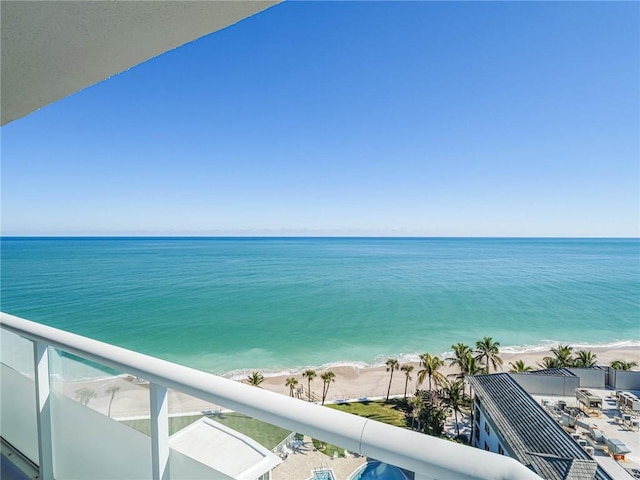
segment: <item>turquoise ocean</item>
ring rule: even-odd
[[[500,342],[502,351],[541,350],[559,342],[585,347],[640,345],[640,240],[634,239],[337,238],[3,238],[1,246],[1,311],[209,372],[232,375],[258,369],[268,374],[339,364],[375,365],[393,356],[408,360],[423,352],[442,355],[456,342],[471,344],[487,335]]]

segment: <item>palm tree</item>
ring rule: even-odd
[[[548,357],[543,357],[542,361],[537,363],[538,366],[544,369],[556,368],[560,367],[560,363],[556,357],[552,357],[546,356]]]
[[[630,370],[639,365],[638,364],[638,363],[634,361],[630,361],[616,360],[612,362],[611,362],[610,366],[614,369],[621,370]]]
[[[404,372],[405,376],[404,401],[405,400],[406,401],[408,382],[412,379],[410,375],[414,368],[414,366],[410,364],[405,364],[400,367],[400,371]]]
[[[421,367],[424,368],[418,372],[418,385],[422,384],[428,375],[429,381],[429,390],[432,391],[432,380],[434,380],[437,385],[443,382],[445,379],[444,375],[438,371],[445,363],[437,356],[433,356],[428,353],[420,354]]]
[[[518,360],[514,362],[510,362],[511,368],[508,372],[514,373],[518,373],[530,371],[532,370],[532,367],[525,364],[526,363],[522,360]]]
[[[458,378],[462,378],[467,369],[468,358],[469,358],[472,352],[470,347],[462,343],[458,343],[451,346],[453,351],[454,357],[448,359],[449,363],[449,366],[457,366],[460,371]]]
[[[76,395],[76,399],[84,406],[88,405],[89,401],[97,396],[94,390],[87,387],[83,387],[75,391]]]
[[[297,386],[299,382],[298,381],[295,377],[288,377],[285,382],[285,386],[289,387],[291,397],[294,397],[294,390],[296,386]]]
[[[417,422],[417,430],[421,432],[420,423],[420,414],[423,409],[425,405],[424,399],[423,399],[422,395],[415,394],[408,403],[411,409],[412,422],[411,427],[412,431],[416,422]]]
[[[552,348],[551,351],[554,355],[557,360],[558,367],[569,367],[573,366],[573,362],[572,353],[573,348],[568,345],[564,345],[560,344],[557,348]]]
[[[107,393],[110,393],[111,395],[108,408],[108,415],[110,418],[111,414],[111,407],[116,393],[120,390],[120,386],[118,386],[113,385],[108,388],[107,389]]]
[[[466,365],[466,369],[461,379],[468,384],[469,388],[469,398],[471,398],[471,384],[468,382],[467,377],[476,375],[480,374],[484,372],[484,367],[479,363],[475,361],[477,360],[473,356],[471,352],[467,353]]]
[[[399,368],[399,364],[397,359],[393,358],[388,358],[386,362],[387,367],[386,371],[390,372],[390,379],[388,387],[388,390],[386,398],[385,403],[388,403],[392,381],[394,370],[398,370]]]
[[[462,343],[458,343],[451,346],[455,357],[448,358],[449,366],[457,366],[459,370],[459,374],[449,374],[448,377],[452,377],[467,383],[466,376],[473,376],[481,373],[485,370],[476,360],[473,356],[473,352],[470,347]],[[469,383],[469,397],[471,397],[471,386]]]
[[[487,374],[490,373],[490,364],[493,365],[495,371],[497,369],[497,365],[502,365],[503,361],[499,356],[499,342],[493,342],[492,337],[485,337],[481,340],[476,342],[476,353],[475,360],[481,361],[484,359],[485,370]]]
[[[441,437],[444,430],[444,426],[447,418],[447,408],[445,407],[432,406],[427,409],[426,422],[426,428],[423,429],[423,432],[429,435],[434,436]]]
[[[597,360],[596,355],[589,351],[585,350],[581,350],[576,352],[576,357],[573,362],[574,367],[584,368],[588,368],[596,366]]]
[[[330,383],[335,381],[335,373],[331,371],[328,371],[320,375],[320,377],[323,381],[322,406],[323,405],[324,405],[327,394],[329,389]]]
[[[302,375],[307,378],[308,382],[308,399],[309,403],[312,400],[311,395],[310,383],[317,375],[316,371],[308,369],[304,371]]]
[[[254,371],[247,377],[247,381],[249,385],[261,388],[260,385],[264,380],[264,376],[259,372],[258,371]]]
[[[408,402],[408,413],[412,418],[411,428],[413,429],[417,421],[417,430],[423,433],[434,436],[441,436],[443,431],[447,416],[447,408],[434,405],[432,398],[431,392],[424,390],[417,390],[415,394]]]
[[[443,398],[443,404],[453,411],[456,425],[457,438],[460,437],[458,422],[458,412],[461,412],[461,407],[465,406],[468,402],[464,390],[464,386],[462,381],[458,380],[454,382],[446,382],[442,390]]]

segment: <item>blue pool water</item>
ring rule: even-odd
[[[351,480],[407,480],[406,475],[397,467],[379,462],[368,462],[352,476]]]
[[[330,470],[316,470],[313,475],[312,480],[335,480],[335,478],[332,471]]]

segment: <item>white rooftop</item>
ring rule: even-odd
[[[270,471],[282,461],[279,457],[252,439],[219,423],[207,418],[202,418],[171,436],[168,443],[171,448],[204,464],[215,470],[238,480],[253,480]]]
[[[637,430],[633,430],[622,424],[616,422],[615,417],[621,415],[616,403],[615,390],[594,388],[588,387],[589,391],[603,399],[601,416],[590,416],[586,418],[581,418],[580,421],[595,427],[603,433],[607,438],[620,440],[632,451],[625,455],[625,461],[616,461],[607,453],[596,450],[593,457],[604,470],[614,478],[630,478],[630,471],[634,469],[640,471],[640,434]],[[539,404],[544,400],[556,405],[558,401],[564,401],[568,407],[579,407],[576,397],[565,396],[531,395]],[[591,445],[593,444],[586,430],[579,427],[575,431]],[[640,392],[632,391],[638,396]]]

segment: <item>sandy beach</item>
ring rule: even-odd
[[[341,366],[317,371],[318,376],[311,381],[311,391],[321,396],[322,390],[322,381],[318,375],[329,369],[335,373],[335,382],[331,383],[327,397],[328,402],[344,399],[372,398],[386,396],[390,375],[385,366],[360,368],[349,366]],[[596,356],[598,365],[608,365],[615,360],[634,361],[640,365],[640,347],[628,347],[615,349],[594,348],[588,349]],[[551,351],[540,351],[538,352],[512,353],[499,353],[503,361],[502,371],[509,371],[511,362],[523,360],[525,364],[537,369],[537,363],[547,356],[553,356]],[[289,395],[289,388],[285,386],[286,377],[294,377],[307,388],[307,379],[298,374],[269,377],[260,385],[264,388],[282,394]],[[391,388],[391,395],[400,395],[404,393],[406,376],[399,370],[394,372]],[[417,373],[420,369],[420,365],[416,362],[409,362],[415,367],[411,374],[412,380],[408,381],[407,391],[409,395],[415,391]],[[445,362],[445,366],[438,371],[446,375],[455,374],[459,371],[454,367],[449,367],[449,362]],[[427,388],[426,381],[421,388]],[[638,370],[639,366],[633,369]]]
[[[111,404],[111,416],[118,419],[142,417],[148,416],[149,408],[148,384],[130,376],[80,382],[54,382],[54,388],[72,398],[78,398],[78,391],[85,387],[96,394],[89,401],[88,406],[107,415]],[[360,368],[352,366],[338,366],[329,368],[335,373],[335,381],[331,383],[327,397],[328,402],[366,398],[372,399],[386,396],[390,376],[385,366]],[[205,410],[215,410],[226,407],[222,405],[215,405],[179,392],[169,391],[169,409],[171,415],[183,415],[198,414]],[[640,347],[613,348],[591,348],[590,351],[595,354],[599,365],[607,365],[615,360],[634,361],[640,364]],[[502,371],[509,371],[511,361],[523,360],[525,364],[534,367],[546,356],[552,356],[550,350],[520,353],[500,353],[503,363]],[[306,389],[307,381],[300,373],[267,377],[261,385],[262,388],[285,395],[289,395],[289,389],[285,384],[287,377],[295,377]],[[405,387],[405,375],[399,370],[394,372],[390,395],[403,395]],[[406,389],[409,395],[415,391],[417,373],[420,368],[419,364],[413,362],[414,368]],[[319,376],[324,370],[317,369],[318,376],[311,381],[311,390],[319,397],[322,392],[322,381]],[[451,367],[445,361],[445,365],[440,371],[446,375],[458,373],[456,369]],[[112,403],[110,387],[117,387]]]

